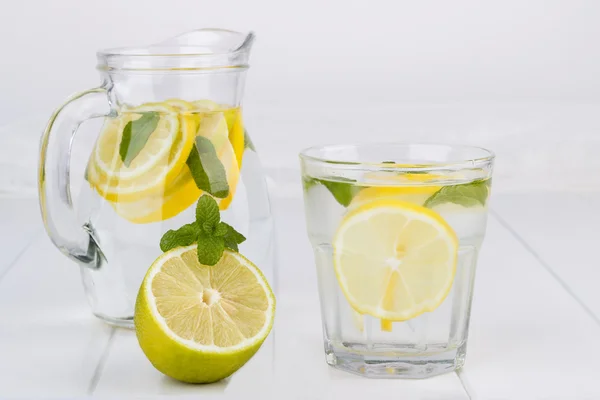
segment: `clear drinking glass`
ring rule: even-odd
[[[326,358],[328,364],[343,370],[370,377],[391,378],[396,377],[423,378],[455,370],[464,364],[477,256],[484,237],[494,155],[490,151],[477,147],[419,144],[369,144],[365,145],[336,145],[310,148],[300,153],[308,234],[313,247],[317,271]]]
[[[143,47],[109,49],[97,53],[101,85],[72,97],[53,114],[42,137],[39,174],[40,205],[46,230],[56,246],[80,266],[84,288],[94,314],[109,323],[132,327],[136,294],[148,269],[162,252],[160,244],[164,233],[195,221],[196,202],[206,192],[218,201],[222,220],[246,237],[239,251],[256,264],[271,282],[273,278],[273,245],[272,220],[266,184],[258,158],[243,121],[241,108],[245,78],[254,34],[215,29],[199,29],[158,44]],[[72,143],[80,125],[90,119],[101,119],[103,125],[87,158],[87,170],[71,170]],[[69,181],[75,175],[86,175],[80,194],[72,196]]]

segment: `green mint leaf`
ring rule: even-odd
[[[160,247],[163,252],[165,252],[177,247],[190,245],[196,241],[198,236],[200,232],[199,228],[196,223],[190,223],[192,224],[187,224],[176,230],[170,230],[165,233],[162,237],[160,243]]]
[[[221,258],[225,248],[238,252],[238,244],[242,243],[247,239],[228,224],[220,221],[220,213],[218,205],[214,198],[208,195],[204,195],[199,198],[196,209],[196,222],[189,224],[183,226],[177,230],[169,230],[163,235],[160,245],[162,251],[166,251],[179,246],[185,246],[197,242],[197,249],[198,259],[201,264],[211,266],[217,264]]]
[[[424,205],[425,207],[432,208],[438,205],[446,203],[454,203],[465,207],[484,206],[489,195],[491,180],[487,179],[488,180],[480,180],[465,184],[461,184],[449,186],[444,186],[427,199]]]
[[[239,250],[238,246],[236,242],[230,239],[224,238],[224,243],[225,247],[235,252],[239,252]]]
[[[129,121],[124,128],[120,145],[119,152],[122,161],[128,168],[131,163],[144,147],[150,136],[155,130],[161,117],[158,112],[144,112],[140,118],[136,120]]]
[[[220,222],[216,227],[213,233],[214,236],[224,237],[228,232],[231,227],[227,224],[222,222]]]
[[[205,234],[213,235],[213,232],[215,228],[215,226],[212,222],[208,221],[206,221],[202,224],[202,228]]]
[[[196,223],[207,233],[211,235],[214,229],[220,221],[220,214],[219,207],[216,201],[211,196],[207,195],[202,195],[199,199],[196,208]]]
[[[212,266],[218,263],[221,258],[225,248],[224,239],[220,237],[208,235],[202,233],[198,236],[197,251],[198,256],[198,260],[202,265]]]
[[[225,246],[231,250],[238,252],[238,244],[242,243],[247,239],[243,235],[238,232],[231,226],[225,223],[221,223],[226,226],[227,232],[223,238]]]
[[[326,187],[331,193],[339,204],[346,208],[352,200],[363,188],[354,184],[357,181],[339,177],[335,177],[336,181],[332,181],[314,178],[309,178],[304,180],[304,187],[306,191],[316,184],[320,184]]]
[[[249,149],[255,152],[256,152],[255,146],[254,145],[247,131],[248,130],[244,130],[244,149]]]
[[[208,193],[218,198],[226,198],[229,194],[229,187],[225,169],[218,157],[212,142],[208,139],[202,136],[197,136],[194,147],[188,156],[187,163],[196,184],[199,189]]]

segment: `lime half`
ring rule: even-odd
[[[154,366],[164,374],[181,381],[193,383],[205,383],[217,381],[229,376],[240,368],[257,352],[272,328],[275,309],[275,298],[265,278],[256,266],[239,254],[226,250],[219,262],[213,266],[202,265],[198,262],[196,245],[180,247],[163,254],[151,266],[143,282],[138,295],[134,317],[136,333],[142,350]]]

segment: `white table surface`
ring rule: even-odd
[[[141,352],[132,331],[109,327],[91,316],[81,286],[77,267],[54,248],[43,231],[36,200],[31,198],[0,198],[0,397],[65,398],[96,396],[107,398],[149,397],[175,395],[193,398],[272,399],[363,399],[368,398],[441,400],[486,399],[600,399],[600,263],[597,254],[600,243],[600,193],[526,193],[493,195],[486,240],[479,261],[466,365],[461,371],[425,380],[370,380],[336,370],[326,365],[323,354],[318,301],[312,256],[305,234],[301,199],[294,194],[274,199],[274,207],[279,235],[278,308],[275,330],[257,355],[237,373],[225,381],[209,385],[182,384],[163,376],[152,367]]]

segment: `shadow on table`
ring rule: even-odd
[[[178,392],[182,390],[193,390],[199,394],[218,394],[223,393],[226,389],[230,381],[230,377],[217,382],[212,383],[200,384],[187,383],[179,381],[163,375],[162,380],[162,385],[167,393],[171,389]]]

